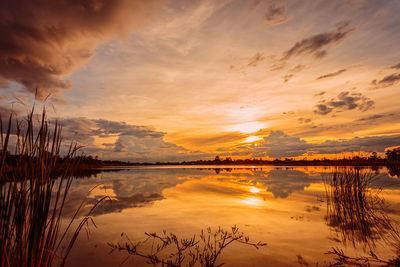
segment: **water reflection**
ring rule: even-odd
[[[144,232],[154,232],[161,233],[163,229],[187,238],[207,227],[238,225],[243,231],[268,243],[266,250],[261,252],[247,251],[239,253],[234,246],[224,259],[228,266],[294,266],[298,264],[297,255],[301,255],[306,262],[324,262],[327,257],[324,253],[336,246],[341,246],[343,241],[350,245],[345,252],[359,253],[354,243],[366,243],[362,238],[372,240],[385,254],[385,248],[377,240],[381,238],[376,232],[379,227],[389,228],[382,223],[369,229],[358,230],[356,220],[369,224],[373,223],[366,214],[371,206],[369,198],[360,198],[352,202],[363,206],[364,210],[359,212],[357,219],[351,218],[349,212],[357,212],[344,205],[347,194],[341,194],[340,181],[336,179],[336,186],[322,175],[333,171],[325,167],[287,167],[228,168],[218,166],[218,170],[211,167],[202,168],[188,167],[164,167],[127,169],[116,172],[103,172],[89,179],[84,178],[76,179],[70,190],[70,202],[72,207],[81,201],[90,189],[100,184],[88,197],[88,208],[97,199],[107,194],[113,201],[104,203],[96,211],[95,221],[99,228],[91,237],[91,241],[82,242],[71,258],[70,265],[78,264],[90,266],[117,265],[123,260],[116,255],[108,256],[109,249],[105,242],[118,242],[122,231],[137,241],[141,240]],[[400,207],[394,204],[400,203],[400,187],[397,179],[390,177],[383,168],[376,177],[363,187],[373,192],[380,189],[385,199],[385,209],[386,215],[400,219]],[[327,206],[325,195],[326,188],[331,199]],[[347,216],[335,217],[338,209]],[[346,192],[366,192],[366,190],[352,190]],[[143,266],[137,262],[130,266]],[[375,211],[376,217],[381,213]],[[389,210],[386,204],[391,204]]]
[[[67,205],[72,212],[86,196],[88,205],[96,203],[98,199],[106,195],[111,197],[111,201],[108,201],[95,211],[94,216],[107,213],[120,212],[127,208],[148,206],[164,198],[163,194],[164,190],[192,180],[202,180],[200,183],[192,184],[193,190],[209,193],[236,196],[247,203],[254,203],[258,201],[246,201],[248,191],[254,195],[262,193],[271,193],[274,198],[287,198],[295,192],[303,191],[311,185],[324,182],[324,178],[320,174],[320,170],[307,171],[307,169],[265,167],[263,168],[242,168],[238,169],[232,168],[163,168],[123,169],[114,169],[98,170],[77,175],[78,178],[86,178],[92,175],[90,179],[76,179],[72,187]],[[378,187],[383,184],[387,184],[392,189],[399,187],[397,183],[393,183],[387,175],[381,174],[378,180],[370,181],[370,186]],[[85,195],[96,186],[100,186],[88,196]],[[326,166],[323,171],[326,172]]]
[[[400,178],[400,166],[398,164],[394,164],[392,165],[388,165],[388,171],[389,175],[393,176],[394,177]]]
[[[376,242],[385,242],[398,249],[400,244],[400,236],[395,224],[390,218],[387,213],[388,206],[383,198],[379,194],[381,190],[374,188],[374,183],[377,179],[377,176],[370,172],[354,168],[341,168],[326,176],[327,215],[325,219],[328,226],[332,227],[337,235],[333,238],[340,241],[345,244],[349,243],[356,247],[360,245],[367,247],[370,250],[376,248]]]

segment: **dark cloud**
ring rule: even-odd
[[[374,152],[372,151],[380,152],[384,152],[387,147],[391,147],[400,145],[400,135],[387,135],[385,136],[381,136],[359,137],[355,137],[351,139],[343,140],[340,141],[328,140],[320,144],[314,145],[313,144],[313,148],[320,153],[350,152],[357,151],[361,150],[367,152]]]
[[[275,4],[271,4],[268,8],[268,9],[264,17],[265,21],[268,25],[275,25],[283,23],[287,21],[287,18],[285,14],[285,6],[281,5],[279,6]]]
[[[83,141],[94,136],[104,137],[117,136],[134,136],[139,138],[150,137],[157,138],[162,137],[164,133],[156,131],[150,128],[151,127],[133,125],[122,122],[112,121],[100,119],[91,119],[84,117],[78,117],[76,118],[58,118],[57,120],[63,128],[63,133],[66,134],[65,138],[72,139],[76,139],[79,141]]]
[[[300,72],[305,68],[307,67],[305,65],[301,65],[299,64],[292,68],[293,69],[288,70],[287,74],[282,77],[285,83],[287,82],[295,76],[295,72],[296,73]]]
[[[286,64],[284,63],[278,63],[276,64],[275,64],[270,67],[270,71],[277,71],[282,69],[285,68]]]
[[[246,149],[256,155],[266,154],[271,157],[276,158],[293,157],[300,156],[311,151],[315,153],[326,154],[360,151],[361,150],[367,152],[384,152],[386,148],[400,145],[400,135],[371,136],[362,138],[356,137],[350,139],[336,140],[328,140],[319,144],[309,143],[297,137],[290,136],[280,131],[271,131],[269,135],[264,138],[263,142],[256,146]]]
[[[307,67],[304,65],[298,64],[300,65],[297,65],[293,68],[288,71],[291,73],[296,73],[301,71]]]
[[[379,80],[374,80],[373,79],[372,84],[378,87],[388,87],[398,83],[400,80],[400,73],[395,73],[397,74],[393,74],[385,76],[384,78],[378,81]]]
[[[294,75],[292,74],[287,74],[282,77],[285,83],[287,82],[292,78],[293,78]]]
[[[400,63],[398,64],[390,67],[390,68],[395,69],[400,69]]]
[[[264,55],[261,53],[257,52],[250,60],[248,64],[248,66],[253,66],[253,67],[257,66],[257,64],[265,59]]]
[[[312,36],[302,40],[294,44],[289,50],[285,51],[283,55],[282,60],[287,60],[295,56],[311,54],[317,58],[321,58],[327,55],[326,49],[331,46],[337,45],[352,33],[356,28],[348,28],[348,23],[341,23],[343,24],[336,26],[338,27],[334,31],[318,34]]]
[[[372,108],[374,104],[374,101],[367,97],[362,95],[361,93],[351,93],[347,91],[342,91],[337,97],[330,100],[329,101],[323,100],[318,104],[314,107],[314,113],[324,115],[331,113],[333,111],[339,112],[340,111],[357,109],[362,112],[364,112]]]
[[[322,96],[326,94],[326,92],[322,91],[322,92],[314,94],[314,96],[318,97]]]
[[[116,152],[124,152],[128,151],[126,149],[126,147],[120,139],[119,139],[115,142],[113,151]]]
[[[125,122],[110,121],[108,120],[98,119],[92,121],[96,123],[98,128],[93,133],[102,137],[106,137],[108,136],[117,134],[122,136],[123,135],[140,137],[144,137],[148,136],[153,137],[162,137],[165,133],[155,131],[149,127],[132,125],[128,124]]]
[[[0,9],[0,71],[0,77],[8,81],[15,81],[23,85],[25,89],[34,92],[37,87],[39,97],[44,97],[49,93],[53,93],[71,87],[70,81],[62,80],[64,76],[72,72],[81,66],[93,56],[95,48],[101,43],[113,37],[128,33],[135,24],[142,23],[148,15],[154,1],[124,0],[60,0],[56,1],[48,0],[31,1],[27,0],[15,0],[11,1],[2,1]]]
[[[371,124],[376,125],[381,125],[382,130],[379,134],[385,135],[398,134],[398,132],[395,128],[387,127],[382,128],[382,126],[387,125],[392,125],[396,124],[400,122],[400,110],[396,109],[389,113],[384,113],[376,114],[372,115],[362,116],[354,120],[343,122],[336,124],[325,125],[321,124],[315,125],[307,125],[307,127],[299,127],[299,136],[307,136],[307,137],[319,135],[340,136],[344,134],[348,134],[350,132],[356,132],[371,129]],[[357,116],[354,113],[353,116]]]
[[[329,114],[332,110],[333,109],[329,107],[325,104],[317,104],[314,108],[314,113],[318,114],[323,115]]]
[[[265,57],[262,53],[258,52],[257,52],[250,58],[246,60],[249,60],[245,63],[233,64],[230,65],[229,69],[232,71],[239,71],[245,74],[244,70],[245,71],[248,67],[255,67],[261,62],[265,59]]]
[[[269,135],[264,138],[264,142],[254,148],[255,152],[259,152],[263,151],[269,156],[274,158],[289,157],[293,157],[301,155],[305,153],[309,148],[309,144],[305,141],[297,137],[292,137],[287,135],[281,131],[271,131]]]
[[[318,77],[317,80],[324,79],[324,78],[328,78],[332,77],[337,76],[346,71],[348,70],[346,69],[343,69],[339,70],[335,72],[326,74]]]
[[[365,117],[363,117],[357,120],[358,121],[373,121],[384,118],[392,117],[396,114],[390,113],[388,114],[377,114]]]
[[[110,157],[125,157],[132,161],[171,161],[182,160],[186,156],[190,157],[189,151],[182,147],[172,143],[166,142],[163,138],[159,137],[143,137],[120,135],[116,141],[112,152],[119,152],[116,154],[110,153]]]
[[[311,121],[311,119],[309,118],[304,118],[300,117],[298,120],[299,122],[303,124],[304,123],[310,123]]]

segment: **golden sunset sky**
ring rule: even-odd
[[[61,122],[66,140],[75,139],[85,146],[84,151],[102,158],[136,161],[161,161],[207,159],[215,156],[281,158],[326,156],[354,153],[384,152],[386,147],[400,146],[400,0],[339,0],[335,1],[255,0],[153,1],[61,0],[15,1],[3,0],[0,9],[0,94],[1,114],[5,115],[11,110],[22,116],[27,108],[20,102],[31,103],[38,87],[37,103],[49,96],[45,102],[51,118]]]

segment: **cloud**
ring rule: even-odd
[[[285,68],[286,64],[284,62],[282,63],[278,63],[274,64],[271,66],[270,67],[270,71],[274,71],[283,70],[281,69]]]
[[[390,67],[390,68],[395,69],[400,69],[400,63],[398,64]]]
[[[164,133],[156,131],[148,127],[142,126],[131,125],[124,122],[111,121],[102,119],[95,120],[91,120],[97,125],[98,129],[94,130],[94,134],[98,135],[102,137],[107,137],[111,135],[117,134],[121,136],[126,135],[126,136],[147,137],[163,137]]]
[[[329,107],[325,104],[317,104],[314,108],[314,113],[318,114],[323,115],[329,114],[333,109]]]
[[[296,73],[300,72],[305,68],[307,67],[304,65],[299,64],[292,68],[293,69],[288,70],[287,74],[282,77],[285,83],[287,82],[295,76],[295,72]]]
[[[322,91],[322,92],[314,94],[315,97],[320,97],[326,94],[326,92]]]
[[[261,53],[257,52],[250,60],[248,64],[248,66],[253,66],[253,67],[257,66],[257,64],[265,59],[264,55]]]
[[[348,70],[346,69],[341,69],[335,72],[326,74],[318,77],[317,80],[328,78],[332,77],[337,76],[346,71]]]
[[[298,64],[300,65],[297,65],[288,71],[291,73],[296,73],[301,71],[307,67],[304,65]]]
[[[327,140],[319,144],[309,143],[298,137],[290,136],[281,131],[271,131],[268,136],[265,136],[263,142],[253,147],[247,148],[247,153],[251,153],[255,156],[268,154],[267,155],[274,158],[293,157],[300,156],[311,151],[315,153],[326,154],[360,151],[360,150],[368,152],[384,152],[386,148],[400,145],[400,135],[386,135],[382,136],[356,137],[350,139],[336,140]]]
[[[68,140],[75,140],[84,146],[83,151],[88,154],[99,155],[104,159],[110,159],[136,161],[169,161],[182,160],[186,157],[199,157],[199,152],[193,152],[164,140],[164,133],[155,130],[150,127],[133,125],[125,122],[121,122],[98,119],[90,119],[83,117],[78,118],[59,118],[58,121],[62,125],[64,138]],[[104,142],[101,147],[94,141],[99,138],[112,138],[116,141],[108,142]]]
[[[347,91],[342,91],[337,97],[332,99],[328,101],[324,100],[320,101],[320,103],[314,106],[314,113],[321,115],[326,115],[330,113],[335,110],[337,112],[348,110],[352,110],[357,109],[362,112],[364,112],[372,108],[375,102],[368,97],[364,96],[360,93],[351,93]]]
[[[266,178],[260,179],[262,181],[256,181],[267,185],[267,191],[272,193],[275,198],[286,198],[292,193],[298,191],[303,191],[305,187],[309,187],[312,182],[316,182],[309,175],[301,171],[295,170],[270,170]]]
[[[282,60],[287,60],[291,58],[296,56],[312,54],[316,58],[321,58],[327,55],[326,49],[331,46],[337,45],[352,33],[356,28],[348,28],[348,22],[342,22],[334,31],[323,33],[317,34],[310,37],[304,39],[295,43],[289,50],[285,51],[281,59]]]
[[[273,4],[271,4],[268,8],[268,9],[264,17],[265,22],[269,25],[275,25],[283,23],[287,21],[287,18],[285,14],[285,6],[280,6]]]
[[[62,78],[69,74],[84,64],[92,57],[97,46],[111,38],[129,33],[133,26],[146,20],[154,1],[122,0],[78,0],[74,1],[64,0],[57,1],[45,0],[36,1],[20,0],[3,2],[0,11],[0,33],[2,37],[0,41],[0,76],[2,80],[15,81],[23,85],[26,90],[33,92],[38,88],[39,97],[43,98],[49,93],[54,93],[71,87],[71,83]]]
[[[380,119],[391,117],[395,116],[395,114],[391,113],[387,114],[377,114],[365,117],[363,117],[355,121],[374,121]]]
[[[63,133],[64,137],[69,139],[78,138],[78,141],[82,140],[82,141],[93,136],[105,137],[116,136],[134,136],[139,138],[150,137],[156,138],[163,137],[164,133],[156,131],[149,127],[133,125],[122,122],[99,119],[91,119],[84,117],[76,117],[74,118],[58,118],[56,119],[63,128]]]
[[[293,78],[294,75],[292,74],[287,74],[282,77],[285,83],[287,82],[292,78]]]
[[[120,135],[115,143],[114,149],[110,155],[110,157],[114,157],[119,158],[124,157],[132,161],[172,161],[179,160],[183,159],[186,155],[188,151],[184,148],[175,144],[164,141],[164,139],[160,137],[151,137],[149,136],[145,137],[131,136],[126,136]],[[122,156],[117,154],[122,153]]]
[[[5,79],[0,76],[0,89],[3,88],[7,88],[9,85],[9,81]]]
[[[309,148],[309,144],[305,141],[297,137],[292,137],[287,135],[281,131],[271,131],[269,135],[265,137],[262,143],[254,148],[254,152],[265,152],[269,156],[274,158],[289,157],[293,157],[301,155],[305,153]]]
[[[50,130],[57,121],[62,128],[63,147],[61,153],[65,153],[68,149],[71,141],[76,141],[79,145],[84,147],[80,151],[88,155],[98,156],[103,159],[148,162],[163,161],[176,161],[198,159],[209,155],[199,151],[191,151],[177,145],[164,140],[164,133],[153,129],[151,127],[134,125],[124,122],[112,121],[100,119],[91,119],[84,117],[75,117],[71,118],[50,118]],[[20,126],[23,132],[26,126],[25,122],[25,117],[17,117],[21,123]],[[10,110],[4,109],[0,106],[0,110],[3,118],[7,118]],[[34,118],[34,131],[37,133],[40,117]],[[16,134],[16,127],[14,122],[11,130],[11,134]],[[3,129],[7,128],[7,120],[3,120]]]
[[[382,88],[391,86],[399,82],[400,80],[400,73],[394,73],[396,74],[391,74],[386,76],[382,79],[380,81],[376,80],[374,80],[373,79],[372,84],[378,87],[382,87]]]
[[[311,121],[311,119],[309,118],[304,118],[300,117],[299,119],[298,117],[298,121],[302,124],[305,123],[310,123]]]

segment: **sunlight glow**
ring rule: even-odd
[[[261,191],[261,189],[254,187],[252,187],[248,190],[251,192],[256,194],[257,193]]]
[[[257,132],[257,131],[266,127],[265,123],[263,123],[256,121],[252,121],[254,122],[250,122],[235,124],[231,125],[226,128],[226,131],[236,131],[244,133],[252,133]]]
[[[249,205],[259,205],[261,202],[261,200],[257,198],[254,197],[250,197],[248,198],[240,201],[243,203]]]
[[[250,143],[255,141],[262,140],[262,138],[257,136],[250,136],[248,137],[241,142],[244,143]]]

